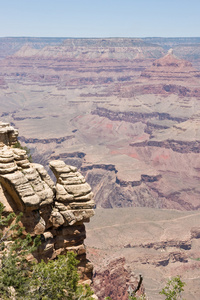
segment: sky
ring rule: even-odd
[[[16,36],[45,37],[200,37],[200,0],[98,0],[0,0],[0,37]]]

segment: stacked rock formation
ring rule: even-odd
[[[7,123],[0,122],[0,146],[7,145],[11,146],[17,142],[18,131]]]
[[[22,211],[23,216],[21,221],[27,232],[30,232],[32,236],[40,234],[42,242],[35,256],[39,260],[43,259],[46,260],[55,258],[58,254],[64,254],[68,251],[73,251],[77,254],[77,258],[80,262],[79,269],[81,276],[81,280],[89,283],[92,275],[92,264],[86,258],[86,252],[84,242],[86,236],[84,222],[88,222],[90,218],[94,214],[93,207],[94,207],[93,194],[90,187],[85,181],[84,177],[79,173],[75,167],[69,166],[62,161],[54,161],[50,162],[50,167],[55,175],[57,180],[56,186],[42,165],[30,163],[25,150],[13,147],[17,140],[18,131],[6,123],[0,123],[0,200],[4,205],[7,212],[15,212],[16,214]]]

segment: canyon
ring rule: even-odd
[[[60,160],[67,165],[75,166],[83,175],[94,193],[96,215],[87,226],[89,230],[87,240],[90,258],[94,265],[97,264],[93,283],[98,291],[98,278],[105,278],[104,284],[110,280],[105,273],[107,262],[114,271],[116,264],[109,261],[116,255],[116,261],[122,253],[120,260],[121,272],[127,276],[127,283],[131,280],[125,265],[128,264],[131,270],[148,278],[154,276],[155,280],[161,278],[163,283],[165,278],[175,274],[176,265],[181,275],[187,269],[189,281],[184,277],[187,282],[189,299],[198,299],[199,291],[196,284],[192,293],[192,282],[198,281],[198,253],[197,248],[198,238],[193,237],[194,227],[198,231],[199,224],[198,211],[200,207],[200,190],[199,186],[200,172],[200,117],[200,38],[145,38],[141,39],[127,38],[94,39],[50,38],[0,38],[0,111],[1,121],[8,122],[20,131],[19,139],[22,145],[30,147],[34,163],[43,165],[55,184],[56,180],[49,166],[50,161]],[[145,222],[143,215],[148,219],[147,210],[152,218],[159,218],[148,230],[138,224],[138,231],[129,232],[129,228],[123,230],[122,237],[114,235],[115,224],[120,224],[128,217]],[[182,220],[188,220],[187,226],[180,222],[178,231],[165,236],[169,222],[161,226],[160,215],[164,219],[174,215],[181,216],[192,215]],[[152,291],[154,284],[148,279],[144,285],[151,300],[155,298],[159,288]],[[104,238],[95,228],[101,227],[101,222],[105,222]],[[151,232],[158,227],[159,233],[147,235],[145,230]],[[117,249],[113,255],[112,247]],[[150,226],[150,219],[145,226]],[[129,239],[130,234],[135,241]],[[119,297],[125,293],[123,289]],[[187,237],[184,235],[187,227]],[[117,217],[119,222],[114,222]],[[104,262],[105,257],[109,260]]]
[[[0,112],[2,120],[8,122],[20,130],[20,141],[31,149],[34,161],[41,163],[47,168],[50,160],[59,158],[81,170],[94,191],[96,206],[106,208],[133,206],[140,206],[160,208],[173,208],[181,210],[194,210],[199,208],[199,138],[199,119],[200,75],[198,61],[193,59],[187,52],[183,52],[181,41],[179,45],[181,55],[191,60],[187,61],[177,56],[178,50],[174,40],[168,42],[175,50],[166,51],[166,40],[163,46],[143,39],[57,39],[57,45],[55,39],[21,39],[16,43],[16,39],[7,41],[7,48],[10,44],[9,57],[2,52],[0,63],[0,74],[1,80],[0,99],[1,103]],[[195,42],[191,38],[190,47]]]

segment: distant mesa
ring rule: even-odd
[[[191,67],[193,72],[194,71],[196,70],[192,68],[192,64],[186,60],[180,59],[174,55],[173,50],[174,49],[169,49],[167,54],[165,56],[158,59],[153,63],[153,66],[162,67],[167,67],[178,68],[178,67],[182,69],[182,70],[179,71],[183,71],[185,72],[182,68],[187,67]]]
[[[176,94],[181,97],[183,96],[198,97],[200,96],[200,72],[193,67],[191,63],[185,60],[180,59],[173,54],[173,49],[170,49],[166,55],[154,61],[150,67],[145,69],[137,79],[126,86],[122,86],[119,88],[122,97],[131,97],[138,94],[148,94],[163,95]]]

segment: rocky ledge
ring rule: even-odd
[[[50,167],[56,177],[56,185],[52,180],[42,165],[29,162],[27,155],[25,150],[12,147],[17,141],[18,131],[6,123],[0,123],[0,200],[5,207],[5,213],[13,212],[17,213],[24,212],[21,221],[27,232],[30,232],[33,237],[39,234],[42,242],[38,250],[34,255],[37,260],[45,259],[43,260],[53,259],[60,254],[64,254],[68,251],[73,251],[77,254],[77,258],[80,262],[79,269],[82,281],[90,283],[93,266],[86,258],[86,251],[84,241],[86,235],[84,222],[89,222],[90,218],[94,215],[93,206],[94,208],[93,194],[88,183],[85,182],[85,178],[77,171],[76,167],[69,166],[60,160],[50,162]]]
[[[192,153],[190,152],[196,153],[200,153],[200,141],[197,140],[193,141],[182,141],[174,140],[166,139],[168,140],[161,141],[151,140],[142,142],[130,143],[130,146],[135,147],[143,147],[147,146],[158,147],[162,148],[171,149],[176,152],[183,153]]]
[[[106,266],[103,265],[94,272],[94,279],[93,286],[97,295],[99,300],[104,300],[106,296],[116,300],[127,300],[129,296],[129,293],[134,292],[137,297],[144,296],[144,291],[145,293],[144,287],[142,283],[142,278],[138,276],[133,272],[132,272],[130,268],[126,263],[125,257],[120,257],[113,260],[108,261]]]

